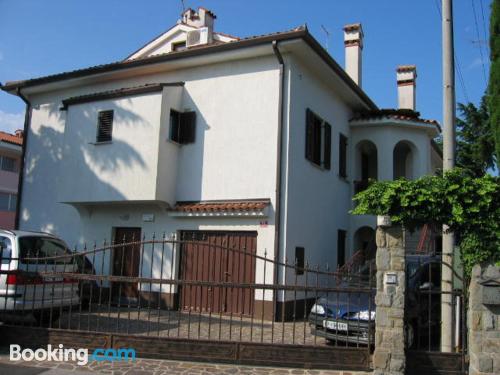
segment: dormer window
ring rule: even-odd
[[[187,48],[186,43],[186,41],[180,41],[182,42],[178,42],[172,43],[172,51],[181,51],[186,49]]]

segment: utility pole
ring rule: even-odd
[[[443,169],[445,172],[451,169],[455,166],[455,78],[454,55],[453,22],[453,17],[452,0],[442,0],[442,43],[443,65]],[[453,274],[452,270],[453,264],[453,255],[455,242],[453,233],[446,233],[448,228],[444,225],[443,229],[442,256],[442,262],[441,299],[441,352],[451,352],[454,346],[453,339],[453,304],[451,292],[453,288]]]

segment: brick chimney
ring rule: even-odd
[[[360,23],[346,25],[343,29],[344,31],[345,57],[345,70],[350,77],[361,87],[362,85],[362,58],[363,40],[364,34]]]
[[[416,110],[416,82],[417,74],[415,65],[402,65],[397,67],[398,104],[399,109],[410,109],[414,111]]]

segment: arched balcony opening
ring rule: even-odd
[[[369,180],[377,180],[378,176],[378,157],[377,148],[373,142],[366,140],[362,140],[356,146],[356,161],[355,165],[356,169],[354,174],[355,176],[354,186],[355,194],[368,188]]]
[[[362,254],[364,261],[370,260],[375,258],[376,252],[375,231],[373,228],[366,226],[360,228],[354,233],[353,246],[354,254],[358,253]]]
[[[403,177],[407,179],[413,179],[415,175],[414,165],[415,155],[415,146],[411,143],[407,141],[400,141],[395,145],[393,152],[393,180]]]

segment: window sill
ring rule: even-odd
[[[342,181],[348,184],[350,184],[350,179],[349,181],[348,176],[344,176],[338,175],[338,178]]]
[[[170,143],[179,147],[183,145],[182,144],[175,141],[171,139],[167,138],[166,141],[166,142]]]
[[[111,144],[114,142],[112,141],[105,141],[103,142],[89,142],[89,144],[97,146],[100,145],[104,145]]]
[[[331,171],[331,169],[328,169],[311,161],[307,159],[306,159],[310,165],[317,169],[322,171],[327,172]]]

